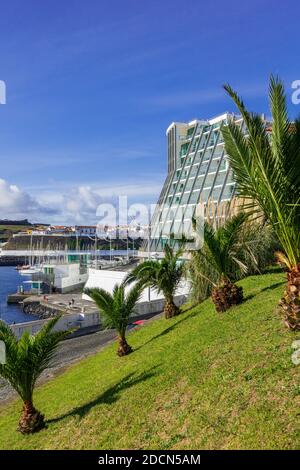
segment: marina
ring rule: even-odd
[[[16,251],[0,249],[0,258],[24,260],[23,265],[15,266],[0,266],[0,319],[9,324],[13,324],[36,321],[37,317],[28,312],[24,314],[22,303],[28,297],[33,295],[38,296],[45,294],[60,293],[62,298],[67,292],[80,293],[88,279],[88,269],[91,267],[98,270],[105,269],[121,269],[135,258],[137,252],[132,250],[99,250],[95,251],[75,250],[64,251],[52,250],[30,250]]]
[[[10,324],[30,321],[35,320],[36,317],[23,313],[22,308],[17,304],[7,304],[7,296],[13,292],[17,292],[18,288],[22,285],[24,279],[18,272],[14,267],[6,266],[0,266],[0,319]]]

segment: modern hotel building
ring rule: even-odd
[[[224,149],[224,143],[220,129],[222,125],[226,125],[230,119],[242,125],[242,117],[227,113],[209,120],[195,120],[188,123],[172,123],[166,130],[168,150],[168,173],[159,198],[151,223],[151,251],[160,250],[163,239],[168,239],[172,236],[179,239],[181,234],[191,234],[192,219],[195,215],[196,209],[201,201],[205,206],[209,200],[218,203],[225,201],[230,201],[234,194],[235,188],[234,178],[226,157]]]

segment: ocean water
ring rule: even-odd
[[[16,293],[18,286],[22,285],[23,281],[30,279],[26,276],[21,276],[15,268],[16,267],[8,267],[0,266],[0,319],[10,324],[13,323],[19,323],[38,319],[36,317],[23,313],[21,307],[16,304],[8,305],[6,300],[8,294]],[[26,284],[23,284],[25,290],[27,289]]]

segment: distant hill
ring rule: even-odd
[[[49,226],[49,224],[36,223],[32,223],[27,220],[29,219],[18,220],[0,219],[0,243],[4,243],[11,239],[13,234],[25,231],[32,228],[33,229],[36,227],[42,228],[45,227],[45,228]]]
[[[0,226],[4,225],[5,226],[32,226],[32,224],[27,220],[29,219],[18,220],[0,219]]]
[[[40,236],[36,235],[30,236],[21,234],[17,237],[12,237],[12,232],[6,240],[4,239],[7,235],[9,231],[7,230],[5,234],[1,232],[1,225],[0,227],[0,241],[6,241],[5,250],[29,250],[32,245],[32,249],[64,250],[66,247],[71,250],[75,250],[78,244],[78,248],[82,250],[93,250],[95,245],[93,241],[88,238],[83,236],[79,237],[77,241],[75,236],[64,237],[57,235],[46,235]],[[114,240],[112,243],[112,249],[127,249],[127,244],[126,240]],[[109,249],[110,245],[109,240],[98,240],[97,249]],[[135,249],[139,248],[141,244],[141,240],[135,240],[134,245]],[[129,248],[134,248],[131,240],[129,243]]]

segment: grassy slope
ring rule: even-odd
[[[35,396],[36,404],[46,415],[49,421],[48,428],[33,436],[21,436],[15,430],[21,406],[19,401],[0,411],[0,448],[49,449],[75,448],[79,449],[148,448],[173,449],[180,448],[237,449],[254,448],[300,448],[299,421],[300,388],[299,379],[300,370],[291,363],[291,343],[298,336],[286,330],[276,312],[276,306],[282,292],[284,275],[276,273],[246,279],[241,283],[249,299],[242,305],[223,315],[215,314],[210,300],[172,320],[158,320],[130,335],[130,342],[136,351],[126,358],[120,359],[115,354],[115,345],[109,346],[102,352],[72,367],[62,375],[38,389]]]
[[[0,225],[0,240],[4,242],[8,240],[11,236],[13,233],[17,233],[32,228],[31,226],[19,225]]]

